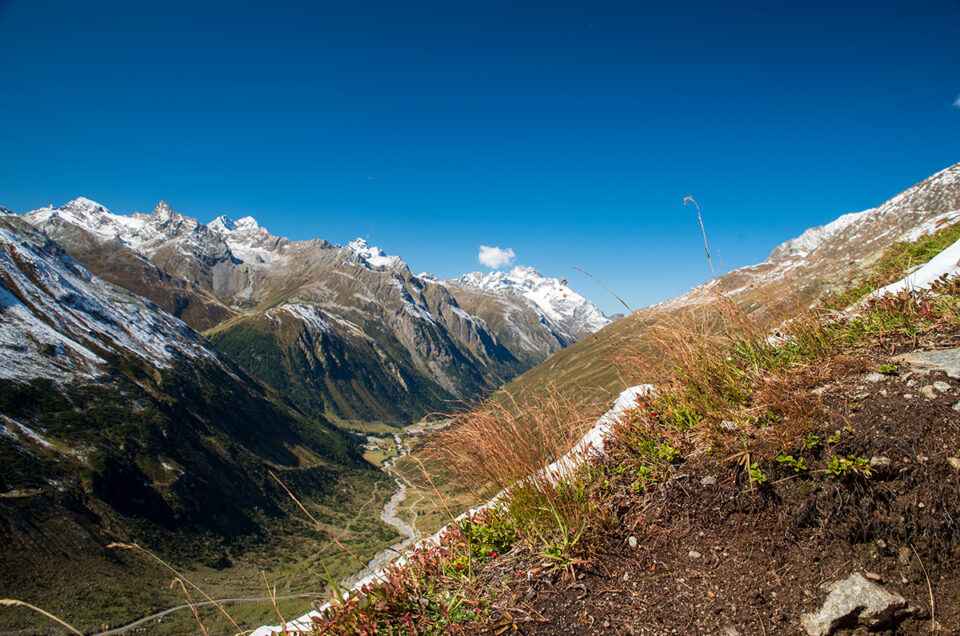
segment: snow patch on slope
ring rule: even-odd
[[[960,274],[960,240],[958,240],[916,270],[900,280],[875,291],[870,296],[877,297],[889,294],[896,294],[900,292],[927,289],[942,276],[954,277]]]

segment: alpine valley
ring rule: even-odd
[[[413,274],[404,261],[358,239],[342,247],[323,240],[293,241],[273,235],[251,218],[218,218],[207,224],[174,211],[162,201],[151,214],[118,215],[85,198],[19,215],[0,209],[0,571],[0,594],[51,608],[86,632],[103,631],[149,616],[151,631],[178,634],[192,618],[186,604],[181,624],[161,612],[184,603],[183,590],[166,587],[174,576],[199,601],[186,576],[214,598],[231,599],[231,617],[250,628],[275,618],[268,585],[288,591],[275,613],[301,611],[329,580],[339,581],[397,542],[395,493],[401,485],[369,455],[370,438],[380,434],[397,457],[409,452],[399,433],[431,415],[486,396],[554,387],[563,393],[615,394],[626,386],[613,361],[618,348],[644,346],[653,326],[693,313],[708,321],[718,292],[756,318],[785,296],[805,304],[864,280],[889,246],[960,225],[960,167],[957,163],[873,209],[846,215],[776,247],[765,262],[733,271],[678,297],[613,321],[561,282],[526,267],[443,280],[427,273]],[[35,614],[0,615],[0,629],[31,633]]]
[[[390,431],[477,398],[611,321],[585,299],[529,267],[444,281],[428,274],[414,275],[403,261],[357,239],[343,248],[321,239],[298,242],[271,235],[253,219],[218,218],[206,225],[160,203],[151,214],[117,215],[91,200],[81,199],[19,215],[0,208],[0,567],[5,573],[0,594],[56,607],[84,630],[113,627],[184,602],[180,589],[166,590],[171,575],[159,559],[204,580],[210,593],[234,597],[262,596],[265,588],[256,573],[265,569],[272,582],[309,576],[322,588],[323,575],[338,579],[361,567],[330,541],[331,534],[364,561],[396,541],[398,534],[378,516],[395,488],[392,479],[363,457],[366,431]],[[323,526],[306,525],[288,488]],[[25,629],[21,616],[5,614],[0,628]]]

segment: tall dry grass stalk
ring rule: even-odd
[[[453,425],[432,437],[426,448],[427,455],[442,464],[458,482],[482,500],[488,500],[503,489],[510,488],[521,482],[546,496],[551,505],[564,506],[555,484],[547,475],[539,474],[542,468],[567,453],[594,423],[604,409],[600,405],[573,399],[552,386],[538,392],[519,396],[509,395],[503,402],[490,402],[450,415],[455,421]]]
[[[23,607],[43,615],[58,623],[68,630],[72,633],[82,636],[83,632],[74,627],[60,618],[45,610],[29,603],[14,599],[0,599],[0,606],[17,607]]]

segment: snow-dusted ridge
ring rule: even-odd
[[[91,378],[101,375],[107,366],[100,352],[139,357],[160,368],[169,368],[178,358],[205,359],[219,363],[216,351],[190,327],[134,294],[116,288],[93,275],[48,238],[16,220],[2,219],[0,223],[0,378],[24,380],[41,377],[57,380]]]

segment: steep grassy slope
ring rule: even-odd
[[[619,393],[630,381],[622,378],[615,362],[624,348],[644,350],[651,346],[655,326],[675,324],[681,316],[708,320],[715,319],[711,307],[720,293],[735,302],[755,320],[763,322],[765,316],[782,318],[782,312],[772,308],[783,303],[796,306],[810,303],[826,293],[854,288],[873,276],[886,249],[899,241],[911,241],[946,227],[960,218],[960,163],[932,176],[875,208],[842,216],[826,226],[810,229],[802,235],[777,247],[763,263],[734,270],[679,297],[637,311],[551,356],[544,362],[506,385],[505,390],[538,392],[550,384],[564,391],[600,396]]]

